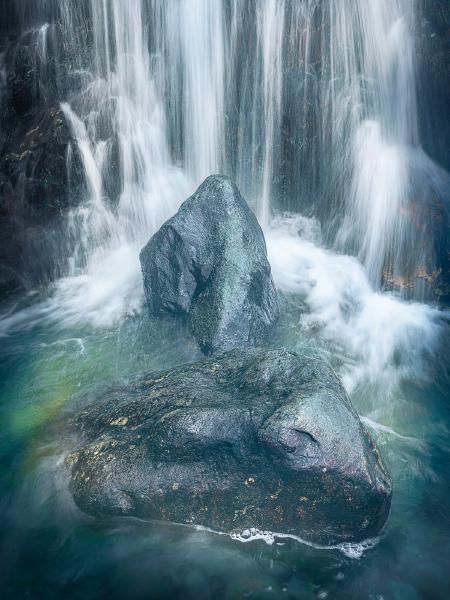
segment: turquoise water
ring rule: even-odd
[[[64,423],[68,415],[114,380],[125,379],[144,370],[163,369],[201,356],[188,335],[176,323],[151,323],[144,309],[122,318],[116,326],[97,328],[91,324],[69,325],[53,317],[47,298],[16,299],[16,308],[4,305],[0,343],[0,470],[1,598],[20,598],[206,598],[327,598],[387,600],[444,599],[449,597],[450,514],[449,509],[450,488],[449,385],[446,372],[446,318],[442,317],[432,355],[422,357],[423,374],[404,376],[386,393],[383,378],[357,379],[350,394],[361,415],[367,417],[394,478],[394,495],[390,519],[381,537],[365,547],[320,550],[289,539],[257,540],[245,543],[205,531],[171,524],[148,523],[130,519],[97,522],[79,513],[67,492],[67,478],[63,462],[65,446]],[[285,293],[282,324],[273,344],[322,352],[345,378],[362,363],[328,335],[326,327],[303,322],[301,314],[313,311],[302,296]],[[405,359],[394,351],[389,368],[398,373]]]

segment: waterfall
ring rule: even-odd
[[[2,568],[0,586],[7,597],[198,597],[437,598],[448,598],[450,455],[448,354],[450,309],[450,0],[0,0],[0,372],[1,392],[0,495]],[[349,512],[341,511],[331,497],[316,507],[307,483],[288,507],[289,491],[277,485],[290,464],[301,480],[304,466],[320,473],[313,486],[323,492],[337,474],[366,471],[359,492],[347,481]],[[213,173],[232,178],[262,227],[226,191],[217,197],[212,184],[200,200],[221,205],[199,218],[194,191]],[[379,460],[388,463],[394,483],[391,517],[378,537],[368,539],[371,517],[381,526],[388,507],[376,508],[388,487]],[[211,324],[230,338],[234,351],[200,363]],[[240,377],[232,365],[264,354],[264,364],[248,363],[247,375],[230,406],[208,393],[216,379],[223,398]],[[323,533],[353,531],[358,543],[309,547],[318,517]],[[182,276],[180,288],[196,288],[188,319],[176,314],[173,287]],[[161,516],[185,519],[189,526],[111,516],[134,512],[152,517],[154,497]],[[245,347],[272,323],[275,303],[280,317],[265,352]],[[178,220],[182,232],[151,239],[190,196]],[[307,540],[276,532],[296,515]],[[333,461],[332,450],[345,454],[347,442],[362,450],[352,463]],[[276,370],[284,365],[292,371],[293,389],[283,390]],[[303,402],[318,374],[322,379],[309,413]],[[240,310],[251,339],[241,339],[232,318]],[[339,435],[350,417],[361,440]],[[184,242],[198,248],[186,274]],[[213,484],[229,492],[222,507],[215,504]],[[221,535],[200,525],[227,525],[234,530]],[[347,413],[340,419],[329,400],[335,396]],[[252,511],[238,510],[245,494],[254,499]],[[192,515],[177,509],[191,495]],[[248,455],[268,473],[251,470]],[[230,521],[241,511],[242,532]],[[242,493],[231,497],[240,472]],[[214,222],[227,209],[226,224]],[[169,381],[179,386],[165,394]],[[139,405],[142,389],[151,388]]]
[[[119,315],[138,306],[141,293],[138,253],[150,235],[172,214],[194,188],[187,173],[175,165],[170,153],[167,126],[157,57],[151,53],[147,30],[150,15],[139,0],[124,3],[120,0],[91,1],[89,11],[92,27],[92,41],[88,36],[79,54],[89,56],[89,64],[76,69],[87,73],[85,87],[61,106],[80,150],[87,184],[87,196],[79,207],[73,211],[70,220],[71,234],[79,238],[68,276],[57,283],[57,294],[66,320],[78,320],[82,314],[96,323],[109,324]],[[66,3],[65,34],[70,41],[72,35],[75,16],[70,5]]]
[[[138,274],[138,249],[207,175],[219,171],[234,178],[265,228],[279,211],[291,210],[320,220],[325,245],[359,258],[374,289],[396,285],[407,297],[426,298],[426,285],[440,272],[436,266],[442,242],[428,215],[448,219],[445,197],[450,186],[448,176],[427,157],[420,146],[416,94],[415,2],[408,0],[305,0],[301,2],[286,0],[90,0],[76,5],[65,0],[60,3],[63,46],[74,49],[68,76],[78,77],[78,85],[62,92],[63,109],[84,159],[88,196],[71,217],[71,233],[80,237],[70,277],[92,273],[121,248],[128,247]],[[39,30],[40,53],[47,54],[47,24]]]

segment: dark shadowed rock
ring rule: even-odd
[[[142,377],[126,386],[114,389],[73,420],[72,425],[77,434],[81,432],[81,444],[68,458],[71,469],[71,490],[79,507],[93,516],[127,515],[207,526],[225,532],[255,528],[294,535],[323,544],[358,541],[377,534],[387,519],[391,498],[391,482],[372,439],[362,424],[334,371],[321,361],[284,350],[247,349],[233,351],[197,363]]]
[[[210,175],[189,199],[185,201],[176,215],[166,222],[143,249],[140,256],[146,296],[151,312],[155,314],[169,313],[186,317],[194,335],[205,353],[246,345],[256,345],[264,340],[278,318],[278,302],[267,257],[264,236],[256,218],[234,184],[227,177]]]
[[[19,126],[15,135],[9,141],[0,159],[0,236],[4,241],[0,248],[0,292],[17,286],[26,287],[44,282],[58,273],[58,269],[64,266],[64,257],[70,255],[70,242],[65,224],[65,218],[70,208],[76,206],[85,195],[84,171],[79,151],[63,112],[58,106],[34,114],[30,122],[26,120]]]
[[[417,38],[416,42],[418,57],[417,63],[418,107],[418,119],[421,143],[428,155],[438,162],[448,170],[450,169],[450,3],[446,0],[422,0],[417,6]]]
[[[73,240],[69,239],[67,228],[68,212],[85,197],[86,189],[84,171],[78,146],[60,106],[66,86],[62,84],[66,77],[64,45],[61,38],[61,24],[55,21],[58,11],[49,6],[33,11],[33,3],[13,3],[7,2],[0,12],[8,16],[8,22],[15,19],[21,26],[10,39],[2,38],[3,53],[0,57],[0,216],[0,295],[18,287],[32,287],[42,284],[64,272],[68,258],[73,250]]]
[[[0,159],[0,210],[14,215],[14,219],[35,221],[42,214],[47,218],[64,212],[69,208],[78,204],[85,192],[84,175],[81,157],[75,140],[62,110],[57,106],[37,113],[31,124],[23,127],[21,134],[10,145],[7,152]]]

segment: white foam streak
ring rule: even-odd
[[[103,152],[101,151],[104,144],[100,144],[96,147],[93,147],[85,125],[72,110],[69,104],[63,102],[61,107],[72,129],[73,134],[77,142],[82,158],[88,190],[88,197],[93,209],[101,211],[107,217],[103,203],[102,164]]]
[[[375,121],[365,121],[357,131],[354,146],[355,175],[351,197],[355,201],[346,224],[355,229],[356,237],[360,239],[359,257],[365,266],[370,282],[382,282],[382,273],[389,251],[396,243],[403,232],[398,230],[396,217],[407,200],[405,185],[408,175],[407,154],[401,146],[386,142],[382,137],[380,124]]]
[[[424,442],[414,437],[402,435],[390,427],[384,425],[379,423],[368,417],[361,417],[361,419],[364,423],[366,425],[374,431],[378,433],[384,433],[389,435],[415,447],[420,450],[424,450],[426,446]]]
[[[358,543],[344,543],[326,546],[314,543],[294,535],[274,532],[266,530],[261,530],[253,527],[242,530],[236,530],[229,533],[222,532],[203,526],[195,526],[196,531],[206,531],[221,536],[227,536],[236,541],[243,543],[248,543],[262,541],[268,545],[278,544],[283,545],[282,540],[292,540],[306,546],[319,550],[337,550],[341,552],[349,558],[355,559],[359,559],[363,556],[365,552],[376,546],[381,538],[370,538]]]

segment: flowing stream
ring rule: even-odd
[[[430,289],[440,239],[430,222],[430,199],[448,211],[450,176],[422,151],[418,123],[415,32],[416,0],[64,0],[38,1],[30,10],[42,18],[35,32],[44,79],[55,34],[70,58],[57,63],[60,104],[82,158],[87,194],[68,217],[67,233],[75,242],[67,273],[47,287],[0,305],[0,375],[2,435],[0,445],[1,562],[7,598],[126,597],[131,588],[136,598],[353,598],[374,600],[444,598],[448,585],[445,562],[450,550],[450,525],[447,514],[450,410],[447,366],[449,313],[437,307]],[[111,381],[200,358],[199,350],[185,332],[152,321],[145,310],[138,254],[150,237],[211,172],[233,177],[264,228],[275,281],[283,297],[282,323],[273,344],[320,353],[337,369],[360,415],[374,432],[394,478],[394,501],[388,526],[380,539],[359,547],[320,550],[289,540],[260,540],[247,544],[187,528],[130,521],[98,525],[78,513],[68,495],[52,420],[64,410],[73,410]],[[58,28],[44,22],[54,4]]]

